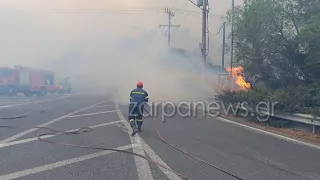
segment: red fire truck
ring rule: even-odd
[[[48,93],[54,93],[58,92],[59,88],[55,83],[54,73],[49,71],[38,69],[20,66],[14,66],[13,68],[9,67],[0,67],[0,94],[14,95],[18,93],[22,93],[28,96],[35,94],[40,95],[44,95]]]

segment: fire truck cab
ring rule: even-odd
[[[48,93],[55,93],[58,91],[58,87],[55,83],[54,73],[49,71],[39,69],[29,68],[20,66],[16,66],[13,68],[0,68],[0,93],[3,94],[13,95],[18,93],[22,93],[28,96],[35,94],[40,95],[44,95]]]
[[[7,67],[0,67],[0,94],[6,94],[10,95],[15,94],[15,92],[19,85],[18,80],[18,72],[16,69]]]

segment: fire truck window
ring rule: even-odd
[[[3,77],[11,76],[11,71],[9,70],[0,70],[0,76]]]
[[[54,85],[54,79],[52,75],[47,75],[45,78],[45,84],[48,85]]]

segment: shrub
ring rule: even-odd
[[[255,88],[248,91],[238,91],[222,90],[220,94],[217,95],[218,98],[224,102],[229,103],[236,103],[247,102],[248,106],[255,107],[258,103],[263,101],[266,102],[274,102],[272,103],[278,102],[275,106],[275,111],[284,113],[292,113],[296,112],[310,114],[316,116],[320,116],[320,83],[313,83],[315,84],[305,85],[306,86],[301,85],[296,87],[292,86],[287,87],[274,90],[263,88]]]

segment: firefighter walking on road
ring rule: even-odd
[[[147,92],[143,89],[143,82],[139,81],[137,84],[137,88],[132,90],[130,93],[129,115],[129,117],[128,117],[132,130],[133,130],[132,135],[133,137],[137,132],[141,132],[142,125],[143,123],[143,116],[144,104],[148,102],[149,101],[149,97]]]

